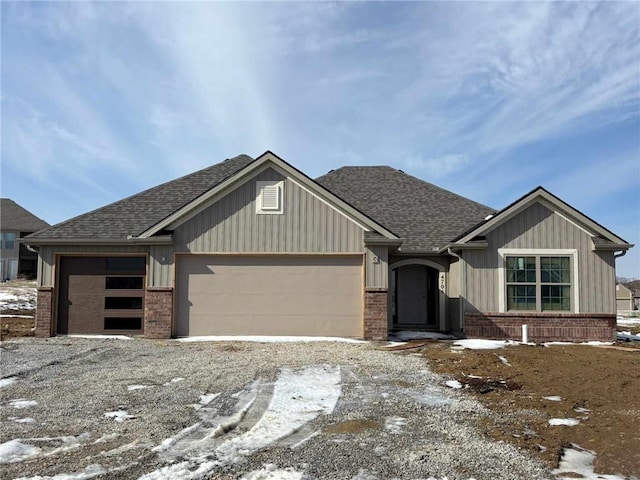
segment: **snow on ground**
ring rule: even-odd
[[[19,439],[14,439],[1,444],[0,445],[0,464],[19,462],[38,455],[41,451],[41,449],[35,446],[23,443]]]
[[[389,338],[394,341],[400,341],[419,340],[424,339],[447,340],[453,340],[457,337],[450,335],[436,332],[414,331],[400,331],[389,335]]]
[[[125,335],[105,335],[75,334],[69,334],[65,337],[77,338],[96,339],[110,339],[129,340],[133,338]]]
[[[462,339],[454,342],[452,349],[457,350],[469,349],[474,350],[495,349],[502,348],[507,345],[516,345],[519,343],[514,341],[502,340],[496,340],[474,339]]]
[[[621,332],[617,332],[617,338],[618,340],[627,341],[640,341],[640,333],[639,335],[635,335],[633,334],[629,331],[623,331]]]
[[[28,408],[38,405],[38,402],[33,400],[19,399],[9,400],[9,406],[17,409],[21,409]]]
[[[279,469],[275,464],[265,464],[262,469],[250,472],[244,476],[243,476],[241,480],[303,480],[303,474],[292,468]]]
[[[0,310],[35,310],[36,306],[36,300],[37,290],[35,287],[35,282],[27,282],[26,287],[24,281],[20,281],[16,282],[5,282],[0,285]]]
[[[366,341],[357,339],[337,337],[320,337],[298,336],[194,336],[175,339],[174,341],[187,343],[196,342],[229,342],[233,341],[244,342],[275,343],[293,343],[316,342],[330,342],[353,343],[367,343]]]
[[[257,384],[252,385],[247,395],[239,401],[239,411],[231,417],[220,419],[217,423],[209,420],[205,423],[215,425],[209,429],[203,428],[204,420],[184,429],[175,436],[164,440],[161,444],[153,449],[167,459],[175,458],[189,452],[188,458],[192,460],[169,465],[144,475],[141,479],[148,480],[198,479],[203,477],[216,467],[241,461],[243,457],[285,438],[300,430],[303,426],[320,415],[332,413],[341,394],[341,372],[339,366],[323,365],[312,365],[300,369],[282,368],[274,385],[270,403],[263,415],[248,431],[220,443],[222,435],[233,430],[242,420],[256,398]],[[219,394],[205,394],[199,398],[210,403]],[[282,478],[276,476],[254,478]]]
[[[17,377],[6,377],[8,378],[4,378],[0,379],[0,388],[3,388],[9,386],[13,384],[17,381]]]
[[[143,385],[135,384],[133,385],[129,385],[127,388],[128,391],[132,391],[150,388],[153,386],[149,385]]]
[[[629,326],[640,325],[640,316],[633,317],[629,316],[618,315],[617,318],[617,324],[620,325],[625,326]],[[637,314],[637,311],[633,313]]]
[[[8,417],[8,420],[11,420],[17,423],[27,424],[31,424],[36,423],[36,419],[29,417],[22,417],[24,418],[18,417]]]
[[[508,366],[512,366],[511,365],[506,358],[507,357],[501,356],[496,354],[499,360],[504,364]]]
[[[107,471],[99,464],[88,465],[84,470],[79,472],[58,474],[53,476],[45,476],[23,477],[18,478],[14,480],[88,480],[107,473]]]
[[[199,404],[203,406],[209,405],[208,404],[220,395],[220,393],[209,393],[207,394],[200,395],[199,400]]]
[[[559,396],[546,396],[542,398],[550,401],[560,401],[563,399]]]
[[[116,410],[118,411],[108,412],[104,413],[104,416],[108,418],[113,418],[116,422],[121,423],[122,423],[127,420],[135,418],[135,416],[131,415],[129,415],[127,411],[123,410]]]
[[[579,478],[587,480],[624,480],[625,477],[616,475],[600,474],[596,474],[594,471],[595,452],[584,449],[577,445],[572,445],[572,448],[568,448],[564,449],[562,456],[560,460],[558,469],[552,471],[552,474],[556,475],[559,480],[575,480],[576,474],[581,476]],[[564,474],[568,474],[568,476],[561,476]]]
[[[459,381],[455,380],[450,380],[445,382],[446,386],[456,389],[460,389],[462,388],[462,384]]]
[[[174,378],[173,378],[169,381],[163,384],[163,386],[168,386],[173,384],[184,380],[184,377],[176,377]]]
[[[391,433],[396,435],[402,433],[403,428],[407,423],[406,419],[402,417],[396,416],[392,416],[385,419],[385,428]]]
[[[549,425],[554,426],[575,426],[579,424],[581,422],[577,419],[571,418],[553,418],[548,421]]]

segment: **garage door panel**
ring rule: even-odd
[[[314,335],[362,337],[362,256],[342,257],[320,256],[315,257],[271,256],[217,256],[185,255],[178,258],[176,332],[177,336],[196,335]]]

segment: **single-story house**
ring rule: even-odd
[[[241,155],[30,235],[25,241],[39,252],[36,332],[38,336],[78,333],[125,333],[153,338],[210,335],[297,335],[357,337],[377,340],[386,339],[390,331],[413,329],[451,332],[470,337],[521,338],[522,326],[527,324],[529,340],[612,340],[616,331],[615,257],[633,246],[539,186],[499,212],[387,166],[343,167],[314,180],[269,151],[255,159]]]
[[[634,299],[635,295],[633,291],[623,284],[619,283],[616,286],[616,302],[618,311],[631,311],[635,309],[635,304]]]
[[[0,198],[0,281],[13,280],[19,277],[36,278],[37,253],[28,250],[25,245],[19,245],[18,239],[50,226],[47,222],[37,217],[14,201],[8,198]]]

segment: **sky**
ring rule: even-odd
[[[1,193],[53,224],[244,152],[255,157],[269,149],[313,178],[345,165],[389,165],[499,210],[540,184],[637,247],[616,262],[618,276],[640,277],[640,2],[523,2],[307,3],[1,2]]]

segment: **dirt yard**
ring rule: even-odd
[[[434,371],[451,375],[486,406],[499,415],[481,420],[481,426],[490,437],[513,444],[540,458],[553,468],[557,468],[563,449],[574,444],[595,452],[595,473],[631,475],[640,475],[640,353],[637,342],[631,343],[636,349],[619,342],[616,346],[606,348],[584,345],[532,346],[514,346],[493,350],[475,350],[453,351],[448,343],[433,343],[422,351],[431,362]],[[581,422],[574,426],[550,425],[550,419],[574,419]]]

